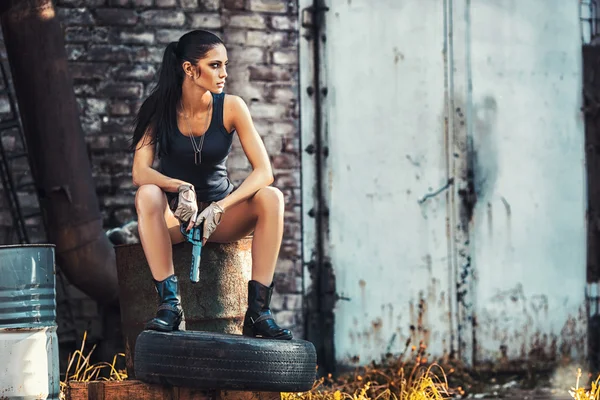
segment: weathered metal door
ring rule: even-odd
[[[577,357],[583,351],[584,329],[582,325],[585,279],[585,203],[583,129],[580,113],[581,85],[581,49],[577,1],[551,0],[506,1],[434,0],[405,1],[329,0],[322,28],[311,29],[318,19],[306,22],[301,43],[301,82],[303,161],[304,252],[308,292],[317,279],[317,294],[328,296],[335,281],[333,340],[337,362],[348,363],[357,358],[363,363],[403,349],[408,338],[417,346],[423,340],[434,357],[454,354],[471,364],[493,360],[556,356],[560,350]],[[314,274],[316,260],[332,271]],[[300,7],[312,6],[313,1],[300,0]],[[322,302],[320,313],[334,302]]]
[[[335,360],[345,363],[358,356],[361,363],[374,359],[389,351],[396,352],[403,349],[408,338],[417,346],[421,340],[431,346],[429,350],[438,355],[450,352],[453,335],[452,310],[455,282],[448,256],[448,204],[445,189],[448,182],[446,103],[447,82],[446,78],[444,16],[441,1],[354,0],[328,2],[324,35],[317,38],[324,44],[320,62],[321,90],[313,95],[322,97],[321,110],[324,114],[321,139],[328,149],[322,160],[323,196],[329,222],[325,258],[332,266],[338,300],[335,306]],[[305,258],[310,264],[314,253],[311,247],[318,228],[307,214],[314,200],[313,155],[304,154],[303,159]],[[312,98],[303,92],[303,139],[305,147],[314,141],[311,108]],[[301,58],[305,61],[314,56],[307,47],[301,47]],[[306,61],[301,67],[303,75],[309,83],[310,63]]]
[[[496,360],[516,360],[555,361],[562,356],[582,359],[585,352],[585,319],[584,296],[586,277],[586,202],[584,132],[581,110],[582,94],[582,59],[579,2],[562,0],[494,1],[453,0],[453,21],[455,101],[465,104],[463,114],[453,116],[464,122],[464,130],[455,129],[460,156],[469,160],[465,186],[470,198],[462,208],[470,217],[467,225],[461,220],[460,229],[468,234],[468,243],[455,242],[459,253],[469,254],[458,261],[466,279],[459,281],[464,292],[459,323],[466,328],[460,334],[462,358],[475,363]]]

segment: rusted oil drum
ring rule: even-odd
[[[45,399],[58,400],[60,387],[59,365],[56,315],[55,266],[54,245],[16,245],[12,246],[0,246],[0,361],[0,399]]]
[[[181,243],[173,246],[173,256],[175,272],[178,277],[184,315],[184,325],[186,330],[195,330],[225,333],[240,334],[247,303],[247,283],[251,278],[251,250],[252,238],[248,237],[233,243],[223,244],[209,243],[202,248],[199,283],[193,283],[189,280],[192,246],[188,243]],[[145,323],[154,317],[158,302],[158,298],[141,244],[115,246],[119,287],[119,299],[123,334],[125,343],[127,372],[130,378],[134,378],[134,356],[135,342]]]

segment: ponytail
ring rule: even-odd
[[[158,144],[158,155],[162,156],[168,153],[170,146],[170,141],[177,132],[177,123],[176,112],[181,96],[183,77],[182,62],[177,55],[177,42],[171,42],[165,50],[159,72],[158,82],[147,99],[142,104],[134,122],[135,126],[130,150],[134,151],[148,131],[150,135],[151,144]]]

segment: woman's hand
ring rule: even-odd
[[[189,222],[187,230],[189,231],[194,225],[198,211],[194,186],[189,184],[185,184],[178,187],[178,192],[179,194],[177,207],[173,214],[180,222]]]
[[[195,226],[198,226],[204,222],[202,240],[203,246],[208,239],[216,229],[220,222],[223,214],[224,210],[220,205],[214,202],[202,211],[196,220]]]

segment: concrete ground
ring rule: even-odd
[[[562,390],[552,389],[537,389],[533,390],[513,389],[502,393],[485,393],[471,394],[464,398],[477,399],[492,399],[515,400],[574,400],[568,393],[567,389]]]

